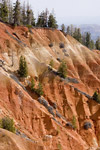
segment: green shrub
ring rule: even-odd
[[[93,97],[93,101],[94,100],[99,103],[100,103],[100,93],[97,93],[97,91],[95,91],[92,97]]]
[[[14,123],[13,119],[10,119],[9,117],[5,117],[1,119],[0,122],[0,127],[7,130],[12,132],[15,133],[15,130]]]
[[[64,48],[65,47],[64,43],[60,43],[59,46],[60,48]]]
[[[41,96],[45,93],[43,93],[43,88],[40,82],[39,81],[38,88],[35,90],[38,95]]]
[[[62,78],[66,78],[67,74],[67,67],[66,62],[62,61],[58,69],[58,73]]]
[[[35,83],[33,78],[32,77],[31,84],[31,90],[34,90]]]
[[[21,78],[22,77],[27,77],[28,75],[28,70],[26,61],[24,57],[22,55],[20,58],[19,64],[19,68],[18,72]]]

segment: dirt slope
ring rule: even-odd
[[[20,137],[12,133],[2,129],[0,129],[0,150],[10,150],[8,149],[13,150],[44,150],[43,146],[39,145],[40,144],[35,144],[35,142],[34,141],[30,141]]]

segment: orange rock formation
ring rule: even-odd
[[[10,145],[11,150],[15,149],[16,150],[96,150],[100,145],[100,105],[91,99],[90,100],[87,96],[91,97],[96,89],[100,87],[100,78],[99,74],[100,68],[100,54],[90,50],[78,42],[70,36],[65,37],[59,30],[43,29],[31,29],[30,33],[26,27],[17,27],[13,28],[2,23],[0,23],[0,31],[1,35],[0,40],[0,59],[4,60],[4,64],[0,66],[0,119],[4,116],[8,116],[14,119],[15,124],[17,129],[18,129],[26,135],[30,141],[0,129],[1,133],[0,138],[0,142],[3,142],[0,145],[0,150],[8,150]],[[33,93],[28,90],[23,89],[22,87],[27,85],[28,81],[31,77],[41,81],[43,86],[45,100],[47,100],[49,105],[53,106],[53,108],[55,103],[58,108],[53,109],[54,115],[51,114],[43,105],[38,102],[38,97]],[[64,80],[56,75],[52,71],[48,70],[48,65],[51,59],[55,60],[54,61],[54,67],[55,73],[60,63],[58,60],[64,59],[66,61],[68,70],[68,80]],[[21,55],[25,56],[28,66],[29,77],[26,80],[26,82],[19,82],[16,76],[16,72],[18,69],[19,63],[19,59]],[[70,123],[73,122],[73,116],[76,120],[76,129],[66,126],[66,123]],[[85,130],[83,126],[85,122],[91,122],[92,128]],[[61,49],[59,46],[60,42],[64,44],[64,48]],[[58,111],[61,116],[59,118],[56,114]],[[53,47],[49,47],[49,43],[53,43]],[[12,63],[12,57],[13,59],[13,66]],[[3,134],[5,135],[3,138]]]

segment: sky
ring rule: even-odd
[[[57,20],[58,24],[63,24],[61,23],[68,24],[99,24],[100,26],[100,0],[25,0],[20,0],[20,2],[26,1],[24,2],[28,3],[26,2],[29,1],[30,4],[33,10],[36,17],[37,17],[38,13],[39,13],[47,8],[51,13],[54,8],[54,10],[55,16]],[[11,0],[14,2],[17,0]]]

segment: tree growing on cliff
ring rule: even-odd
[[[70,34],[70,26],[67,27],[67,32],[66,32],[69,36]]]
[[[26,25],[26,16],[27,18],[26,13],[26,6],[24,1],[21,12],[22,17],[21,18],[21,20],[23,25]]]
[[[13,22],[13,7],[11,1],[9,0],[8,5],[8,12],[9,10],[8,19],[9,23],[12,24]]]
[[[28,3],[27,5],[26,18],[26,23],[27,25],[31,25],[32,15],[32,11]]]
[[[82,40],[82,37],[80,28],[78,28],[77,31],[77,39],[81,44]]]
[[[49,12],[47,8],[46,10],[41,12],[38,16],[37,22],[36,26],[41,27],[48,27],[48,16]]]
[[[64,34],[66,29],[66,28],[64,24],[62,24],[61,26],[61,30]]]
[[[53,14],[50,14],[49,16],[48,23],[48,27],[52,28],[56,28],[54,29],[58,28],[57,22],[56,19]]]
[[[91,35],[88,31],[86,34],[86,45],[89,49],[90,47],[91,39]]]
[[[33,92],[35,84],[35,83],[33,78],[32,77],[31,84],[31,89]]]
[[[95,45],[97,50],[100,50],[100,36],[96,41]]]
[[[17,0],[14,7],[13,11],[14,15],[13,14],[14,21],[14,25],[20,25],[21,21],[21,15],[20,17],[21,13],[21,9],[19,0]]]
[[[8,10],[7,1],[6,0],[2,0],[1,4],[0,5],[0,14],[2,21],[7,22],[8,22]]]
[[[32,14],[31,19],[31,25],[33,26],[37,25],[35,23],[35,19],[33,11],[31,9],[31,16]]]
[[[92,39],[90,42],[90,48],[92,51],[95,47],[94,41]]]
[[[38,15],[38,17],[36,25],[38,27],[43,27],[43,23],[44,25],[43,21],[44,23],[43,14],[44,13],[42,13]]]
[[[19,68],[18,72],[21,78],[22,77],[27,77],[28,75],[28,70],[26,61],[24,57],[22,55],[20,58],[19,64]]]
[[[63,60],[60,65],[58,69],[58,73],[62,78],[66,78],[67,74],[67,66],[65,61]]]
[[[36,89],[36,93],[40,96],[42,96],[44,94],[42,85],[39,81],[38,88]]]

